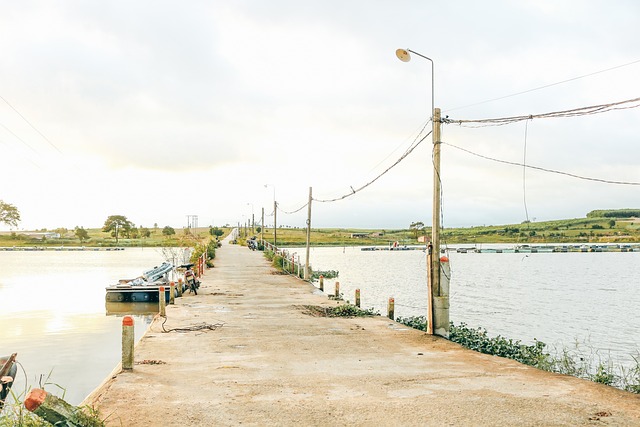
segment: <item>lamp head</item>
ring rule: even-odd
[[[400,60],[404,62],[409,62],[411,59],[411,57],[408,51],[404,49],[397,49],[396,51],[396,55],[398,58]]]

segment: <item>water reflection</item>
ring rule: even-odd
[[[119,316],[136,314],[139,315],[156,315],[159,311],[159,305],[157,302],[151,303],[140,302],[136,303],[126,302],[113,302],[107,301],[105,304],[106,312],[107,316],[111,316],[115,315]]]
[[[119,363],[121,356],[121,340],[122,318],[126,313],[134,316],[136,340],[143,335],[158,309],[157,304],[130,307],[105,305],[105,287],[113,284],[123,277],[136,277],[145,270],[164,261],[160,250],[134,248],[123,251],[94,251],[78,252],[48,251],[44,252],[0,251],[0,326],[0,354],[18,353],[17,359],[25,373],[20,372],[13,390],[19,395],[29,387],[38,386],[42,379],[49,377],[49,382],[59,384],[64,390],[54,387],[47,387],[48,391],[61,396],[64,392],[65,400],[72,404],[79,404]]]

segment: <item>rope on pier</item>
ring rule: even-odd
[[[198,324],[190,326],[177,328],[166,329],[164,326],[167,320],[166,316],[162,324],[162,328],[164,333],[175,332],[179,332],[183,333],[188,332],[192,332],[206,330],[204,331],[211,330],[215,330],[222,327],[224,323],[209,324],[205,322]]]

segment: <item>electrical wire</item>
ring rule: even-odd
[[[3,97],[0,94],[0,99],[1,99],[17,114],[35,131],[52,147],[61,154],[63,154],[61,150],[52,142],[39,130],[28,120],[11,104]]]
[[[481,158],[492,161],[509,165],[518,166],[550,173],[559,174],[583,180],[619,185],[640,186],[640,182],[622,181],[603,179],[583,176],[567,172],[550,169],[536,166],[528,165],[521,163],[503,160],[483,155],[452,144],[442,142],[451,147],[475,156]]]
[[[331,199],[319,199],[313,198],[313,200],[318,202],[325,203],[334,202],[345,199],[354,195],[363,190],[374,183],[397,165],[415,150],[420,144],[423,141],[430,135],[431,135],[432,131],[430,131],[405,151],[403,155],[384,171],[368,182],[360,187],[356,189],[350,187],[352,191],[342,196]]]
[[[277,209],[281,212],[285,214],[290,214],[288,215],[294,214],[300,211],[306,207],[307,207],[309,203],[308,202],[299,208],[295,210],[290,212],[282,210],[283,209]]]
[[[640,59],[628,63],[598,71],[583,75],[572,78],[549,84],[523,91],[512,94],[491,99],[467,105],[453,108],[445,110],[447,112],[463,109],[488,103],[524,94],[558,85],[573,81],[587,77],[610,71],[631,65],[638,63],[640,63]]]
[[[441,120],[445,123],[452,123],[462,125],[475,124],[478,126],[466,126],[468,127],[501,126],[527,120],[537,119],[575,117],[598,114],[611,111],[636,108],[640,106],[640,98],[634,98],[622,101],[579,108],[554,112],[531,115],[525,115],[497,118],[482,119],[462,120],[455,120],[447,118]],[[633,104],[635,105],[623,106],[627,104]]]
[[[23,144],[33,151],[35,153],[39,153],[33,147],[21,138],[7,127],[4,124],[0,123],[0,126],[3,128],[17,139]]]
[[[401,143],[383,159],[377,164],[373,167],[371,168],[370,173],[382,164],[398,150],[399,147],[403,145],[408,138],[407,138]],[[429,123],[431,123],[432,119],[433,118],[429,118],[419,129],[417,134],[418,136],[422,134]],[[416,139],[415,137],[412,143],[412,144],[415,143]]]

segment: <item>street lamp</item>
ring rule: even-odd
[[[409,49],[396,49],[396,56],[403,62],[408,62],[412,59],[410,53],[417,55],[431,62],[431,111],[433,115],[434,109],[434,82],[435,78],[434,73],[434,63],[432,59]]]
[[[254,207],[253,203],[247,203],[247,206],[250,205],[252,209],[252,217],[251,221],[252,233],[253,235],[255,233],[255,229],[254,224],[255,224],[254,219]]]
[[[431,334],[435,332],[448,337],[449,331],[449,315],[448,310],[449,304],[448,289],[442,289],[441,282],[440,239],[440,208],[441,204],[440,195],[441,191],[440,170],[440,151],[441,143],[440,139],[441,117],[440,109],[434,106],[434,60],[410,49],[396,49],[396,55],[402,62],[409,62],[411,58],[410,52],[431,62],[431,98],[433,157],[433,203],[432,226],[432,239],[431,243],[428,290],[429,294],[427,332]]]
[[[270,185],[273,189],[273,197],[274,217],[274,244],[273,242],[274,247],[277,247],[277,231],[276,233],[277,225],[277,205],[275,193],[275,186],[271,184],[265,184],[264,187],[266,188]]]

